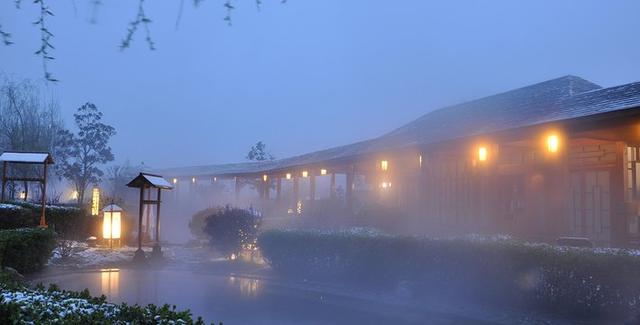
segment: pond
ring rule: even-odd
[[[418,307],[395,302],[394,299],[343,290],[330,290],[315,286],[259,277],[231,275],[227,276],[201,270],[195,271],[180,269],[104,269],[44,274],[31,282],[54,283],[67,290],[81,290],[88,288],[93,295],[105,294],[110,301],[143,304],[176,304],[178,309],[190,309],[194,315],[200,315],[208,322],[217,322],[221,321],[225,324],[381,324],[493,324],[502,322],[489,321],[455,313],[427,311]]]

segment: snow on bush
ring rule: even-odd
[[[61,291],[53,285],[47,291],[42,287],[31,289],[22,287],[14,288],[3,286],[0,290],[0,322],[4,324],[10,323],[19,324],[88,324],[92,323],[111,324],[205,324],[200,318],[193,320],[190,311],[177,311],[175,306],[171,307],[166,305],[160,307],[153,305],[143,306],[122,304],[118,305],[106,302],[105,297],[92,297],[87,290],[80,292]]]

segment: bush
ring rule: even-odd
[[[0,230],[0,265],[12,267],[21,273],[27,273],[40,270],[47,262],[55,246],[55,233],[51,230],[35,228],[21,228],[23,229],[5,230]]]
[[[423,292],[437,292],[439,296],[466,297],[485,302],[534,305],[546,309],[569,312],[575,314],[604,312],[611,313],[639,312],[640,283],[635,279],[640,272],[640,257],[636,251],[562,248],[541,244],[529,244],[506,239],[480,239],[476,238],[438,239],[394,236],[363,232],[351,232],[285,231],[272,230],[262,234],[259,239],[259,245],[265,258],[276,271],[310,277],[396,285],[401,282],[411,282]]]
[[[221,253],[227,255],[236,254],[243,248],[255,245],[261,219],[260,217],[255,215],[252,211],[236,208],[227,207],[219,208],[206,218],[204,231],[209,237],[209,243]]]
[[[95,233],[98,228],[99,218],[93,217],[80,208],[66,206],[46,205],[46,220],[49,227],[54,230],[60,236],[68,239],[83,240]],[[41,210],[41,205],[28,202],[15,201],[10,204],[0,204],[0,229],[11,229],[29,227],[34,227],[39,225]]]
[[[35,226],[32,214],[30,210],[18,205],[12,204],[4,204],[0,203],[0,229],[14,229],[19,228],[30,227]]]
[[[193,319],[189,310],[178,311],[175,306],[168,305],[158,306],[152,304],[144,306],[122,304],[118,305],[107,303],[105,297],[92,297],[87,290],[80,292],[62,291],[52,284],[47,291],[42,286],[36,289],[3,287],[0,298],[0,323],[5,324],[26,323],[97,324],[204,324],[201,318]]]

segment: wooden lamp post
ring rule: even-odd
[[[161,176],[147,173],[141,173],[126,185],[129,187],[140,189],[139,211],[138,234],[138,248],[134,256],[134,262],[143,262],[146,258],[144,252],[142,249],[142,223],[144,211],[144,205],[156,205],[156,211],[155,244],[153,245],[152,257],[157,258],[162,257],[159,235],[160,205],[161,205],[161,190],[168,190],[173,189],[173,186]],[[157,190],[156,200],[152,200],[151,198],[145,199],[145,191],[152,191],[153,189]]]

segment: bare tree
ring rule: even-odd
[[[45,151],[55,153],[58,134],[64,127],[57,101],[50,96],[47,96],[42,86],[28,80],[15,81],[5,77],[0,84],[0,151],[8,150],[27,151]],[[37,167],[26,165],[13,166],[11,172],[24,177],[34,177],[39,172]],[[29,187],[26,181],[22,186],[28,195]]]

